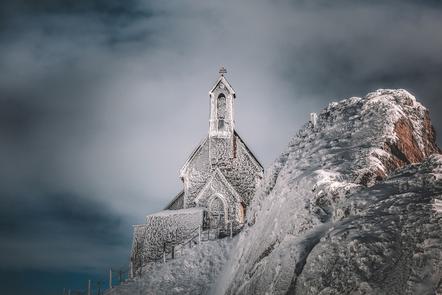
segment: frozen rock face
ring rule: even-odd
[[[433,211],[434,199],[442,199],[442,181],[441,177],[442,155],[433,155],[422,164],[410,166],[394,174],[385,181],[363,190],[351,196],[352,212],[348,217],[334,224],[331,229],[311,251],[299,276],[293,281],[288,293],[295,294],[433,294],[441,283],[442,271],[442,214]]]
[[[247,216],[249,227],[242,233],[217,287],[218,294],[381,294],[388,292],[394,294],[426,294],[440,283],[441,272],[440,241],[438,237],[442,236],[439,216],[431,211],[433,199],[442,195],[442,157],[434,156],[420,164],[404,167],[409,164],[421,162],[432,154],[440,154],[427,110],[406,90],[385,90],[381,89],[362,98],[353,97],[330,105],[319,114],[316,125],[307,124],[290,143],[288,148],[266,172],[265,180],[255,196]]]

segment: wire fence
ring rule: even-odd
[[[126,267],[120,268],[110,268],[107,274],[107,278],[104,278],[96,280],[89,280],[85,283],[85,287],[82,289],[71,289],[63,288],[61,295],[104,295],[108,293],[108,291],[117,286],[127,283],[130,279],[130,269]]]
[[[143,268],[149,264],[154,263],[162,262],[164,263],[170,260],[174,259],[178,257],[184,256],[184,249],[189,248],[189,249],[203,242],[229,237],[231,238],[241,231],[243,225],[242,224],[238,227],[233,227],[233,223],[229,223],[228,227],[224,226],[219,226],[204,228],[200,226],[191,231],[189,235],[190,237],[181,242],[171,241],[167,241],[163,243],[163,248],[161,254],[156,258],[152,258],[148,259],[139,267],[137,272],[132,274],[132,277],[139,276],[143,275]]]

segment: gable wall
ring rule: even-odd
[[[209,161],[209,142],[210,141],[206,140],[201,147],[198,152],[194,155],[185,172],[185,175],[183,175],[184,181],[184,193],[185,191],[184,204],[185,208],[194,207],[193,200],[203,187],[211,175],[211,169]]]
[[[237,220],[239,201],[232,192],[225,184],[222,180],[218,173],[215,173],[214,177],[209,180],[210,184],[207,186],[205,186],[198,196],[198,199],[193,198],[196,206],[208,208],[209,203],[212,198],[216,195],[220,195],[223,200],[226,204],[226,214],[227,220]]]
[[[242,201],[248,206],[255,191],[257,185],[262,177],[262,168],[257,166],[251,154],[239,137],[235,135],[235,144],[228,138],[210,138],[205,141],[186,169],[186,174],[184,177],[184,185],[185,197],[184,202],[185,208],[195,206],[193,201],[211,176],[214,170],[218,167],[226,178],[242,198]],[[232,151],[232,146],[236,146],[236,152]],[[209,155],[209,144],[211,151]]]
[[[236,147],[235,158],[231,157],[226,161],[221,161],[217,164],[224,175],[242,198],[244,203],[248,205],[255,191],[257,185],[262,177],[262,169],[254,163],[253,157],[240,139],[236,135]]]

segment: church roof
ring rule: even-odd
[[[184,176],[183,175],[189,164],[197,154],[198,154],[202,147],[204,145],[208,138],[208,134],[193,151],[188,159],[183,166],[180,171],[180,176]]]
[[[256,163],[262,170],[264,170],[263,166],[254,154],[250,149],[245,143],[244,141],[239,135],[236,130],[234,130],[234,134],[243,144],[248,153]]]
[[[207,140],[209,136],[206,136],[201,142],[194,150],[191,154],[190,156],[183,166],[180,171],[180,175],[183,176],[188,166],[193,159],[199,152]],[[250,155],[250,156],[252,160],[256,165],[258,167],[262,170],[264,170],[263,166],[251,150],[246,144],[242,138],[241,138],[236,130],[234,130],[234,134],[241,142],[246,150],[248,155]]]
[[[164,210],[166,210],[171,209],[171,208],[178,199],[183,197],[184,195],[184,190],[181,190],[168,204],[165,208]]]
[[[219,84],[222,82],[233,96],[234,98],[235,96],[235,92],[234,90],[227,80],[223,75],[221,75],[216,82],[209,92],[209,95],[211,95]]]

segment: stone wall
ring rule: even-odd
[[[141,266],[150,261],[161,258],[163,251],[166,242],[166,251],[170,251],[172,244],[178,244],[186,240],[198,232],[198,228],[203,225],[203,208],[188,208],[190,209],[172,210],[165,210],[155,214],[146,216],[146,224],[134,225],[133,241],[131,259],[134,273],[137,273]]]

